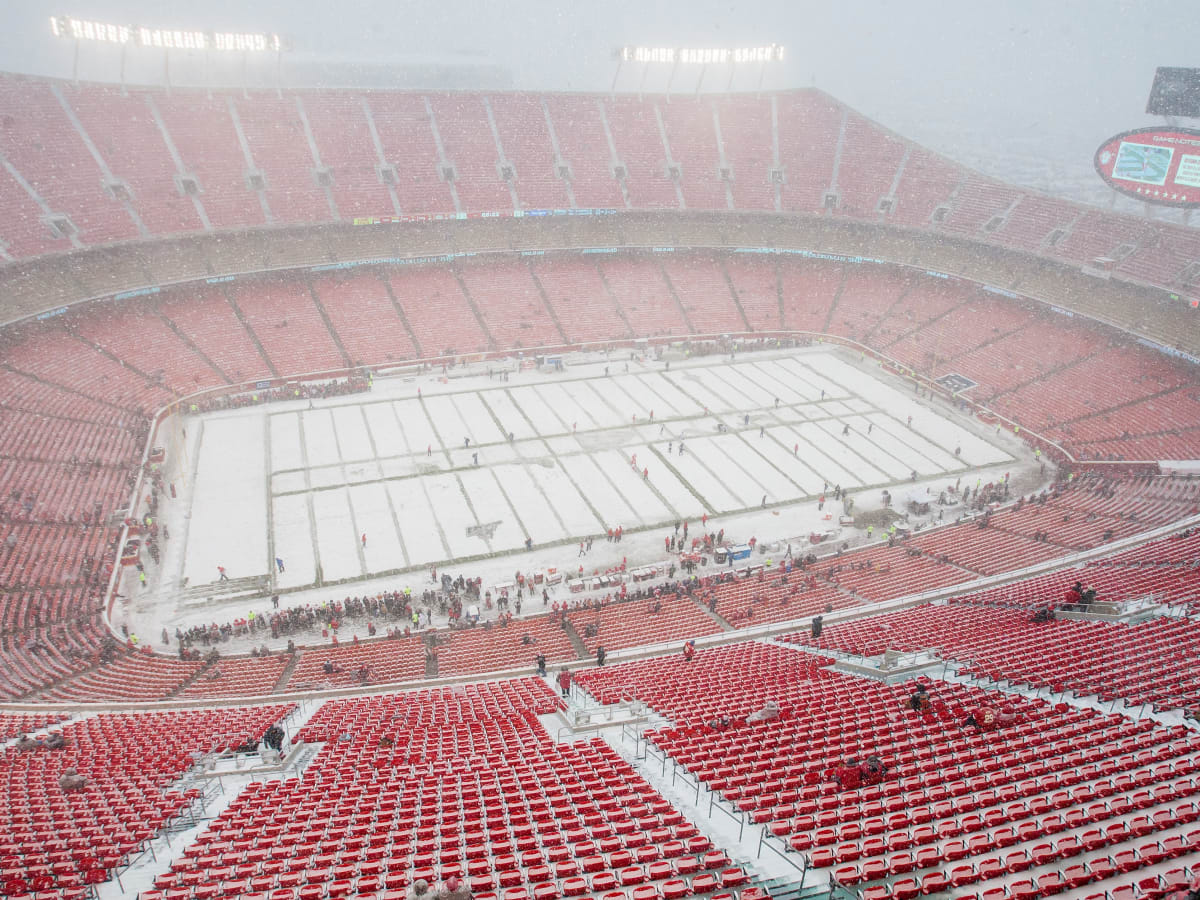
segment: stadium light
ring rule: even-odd
[[[785,49],[782,45],[771,44],[757,47],[719,48],[684,48],[628,46],[620,48],[618,52],[619,59],[623,62],[646,63],[663,63],[693,65],[781,62],[785,55]]]
[[[617,64],[611,91],[615,92],[622,67],[625,63],[642,64],[642,75],[638,93],[642,92],[651,65],[668,64],[672,67],[666,89],[668,96],[679,66],[700,66],[695,91],[698,96],[709,65],[730,65],[729,83],[727,90],[732,86],[733,76],[739,65],[760,64],[759,85],[760,91],[767,64],[781,62],[785,59],[785,48],[775,43],[754,47],[692,48],[640,46],[626,46],[617,48],[613,54]]]
[[[51,34],[65,39],[169,50],[173,49],[248,52],[279,52],[283,50],[283,40],[278,34],[170,29],[102,22],[68,16],[51,16],[50,20]]]

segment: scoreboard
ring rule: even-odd
[[[1096,151],[1094,162],[1097,172],[1115,190],[1126,195],[1152,204],[1176,207],[1200,207],[1200,130],[1176,127],[1151,127],[1124,132],[1109,139]]]

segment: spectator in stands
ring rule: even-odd
[[[1066,609],[1072,609],[1083,601],[1083,584],[1078,580],[1065,594],[1062,601]]]
[[[689,662],[693,660],[696,654],[695,644],[694,640],[689,640],[684,643],[682,654],[685,661]]]
[[[437,900],[471,900],[472,895],[467,885],[458,878],[452,875],[444,881],[438,890],[436,896]]]
[[[43,746],[49,750],[59,750],[64,749],[66,745],[66,741],[61,732],[52,732],[47,738]]]
[[[711,720],[707,724],[712,730],[719,731],[727,730],[732,724],[730,719],[725,716],[718,716]]]
[[[86,787],[87,783],[87,779],[78,773],[76,769],[72,768],[67,768],[61,774],[59,780],[60,789],[66,792],[74,792],[83,791]]]
[[[1053,604],[1045,604],[1038,607],[1031,618],[1031,622],[1038,623],[1053,621],[1055,618],[1054,608]]]
[[[862,782],[862,768],[856,759],[850,758],[832,772],[832,779],[841,789],[850,790],[860,787]]]
[[[264,734],[263,741],[266,746],[277,751],[281,751],[283,742],[285,735],[282,728],[276,724],[269,727]]]
[[[547,673],[546,663],[547,664],[545,655],[541,653],[538,653],[535,658],[535,662],[537,669],[536,674],[541,677],[545,677]]]
[[[416,879],[409,888],[406,895],[406,900],[434,900],[435,894],[430,888],[429,882],[424,879]]]
[[[882,782],[887,772],[887,767],[878,755],[870,755],[864,764],[861,768],[861,778],[864,783],[870,785],[878,784]]]
[[[557,681],[563,697],[568,697],[570,693],[570,689],[572,681],[571,673],[565,668],[561,668],[557,676]]]
[[[909,708],[914,711],[923,713],[929,711],[931,706],[931,699],[926,687],[923,683],[918,683],[917,688],[911,696],[908,702]]]
[[[24,733],[20,733],[14,747],[20,752],[31,752],[39,748],[39,743]]]
[[[970,713],[963,723],[964,727],[974,727],[981,732],[994,730],[997,726],[997,714],[995,709],[989,706],[982,706]]]
[[[604,666],[607,654],[602,645],[598,645],[596,652],[597,666]]]
[[[780,716],[780,708],[775,701],[767,701],[761,709],[747,716],[746,721],[747,724],[770,721],[776,719]]]
[[[820,638],[823,628],[823,617],[820,615],[816,615],[811,622],[811,636],[814,638]]]

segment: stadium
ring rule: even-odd
[[[0,895],[35,898],[506,900],[680,900],[1184,897],[1200,872],[1200,234],[1186,221],[1095,207],[990,177],[899,135],[817,87],[675,93],[285,87],[201,88],[0,73],[0,776]]]

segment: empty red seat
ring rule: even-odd
[[[720,883],[723,888],[731,888],[740,886],[748,882],[749,878],[743,870],[737,867],[732,867],[721,870],[720,877]]]
[[[1153,865],[1163,861],[1168,857],[1167,852],[1163,849],[1159,843],[1155,841],[1141,845],[1137,849],[1137,854],[1143,861],[1145,865]]]
[[[1068,885],[1060,874],[1056,871],[1050,871],[1037,876],[1037,886],[1039,895],[1043,898],[1048,897],[1067,889]]]
[[[1024,850],[1016,850],[1005,855],[1004,860],[1005,867],[1008,872],[1013,873],[1023,871],[1029,868],[1031,864],[1029,854]]]
[[[950,870],[948,877],[948,882],[951,887],[960,887],[964,885],[969,884],[976,880],[976,872],[974,866],[967,864],[957,866]]]
[[[719,887],[719,882],[716,876],[708,872],[705,872],[695,876],[692,880],[691,885],[691,889],[694,894],[700,894],[712,892]]]
[[[977,863],[977,872],[978,880],[985,881],[1000,877],[1007,873],[1003,861],[995,857],[988,857]]]
[[[1116,869],[1111,860],[1106,856],[1093,859],[1087,861],[1087,866],[1091,872],[1093,880],[1102,881],[1116,876]]]
[[[619,871],[617,876],[619,882],[622,887],[626,887],[643,883],[647,878],[645,870],[640,866],[626,866]]]
[[[591,890],[596,893],[615,890],[618,886],[617,878],[612,872],[601,872],[592,876],[591,881]]]
[[[1030,851],[1031,862],[1034,867],[1038,867],[1046,865],[1058,858],[1058,854],[1055,848],[1048,843],[1041,843],[1033,847]]]
[[[1133,850],[1120,850],[1112,855],[1113,863],[1119,873],[1127,873],[1140,866],[1141,862],[1137,853]]]
[[[834,882],[846,886],[851,886],[857,883],[860,879],[858,866],[852,865],[838,867],[831,876]]]

